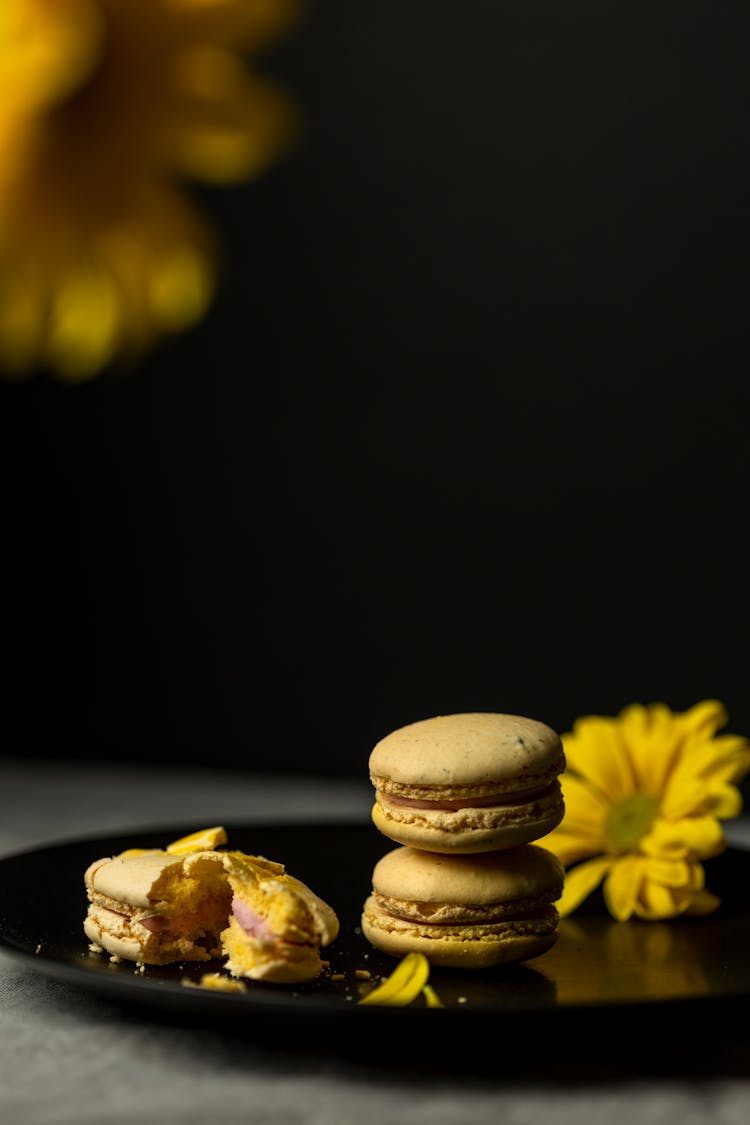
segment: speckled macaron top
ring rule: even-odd
[[[371,779],[377,788],[404,796],[432,798],[438,790],[441,795],[465,795],[467,791],[481,793],[511,792],[547,783],[564,771],[565,761],[561,739],[555,731],[543,722],[517,715],[489,712],[468,712],[436,716],[411,723],[395,730],[380,740],[371,751],[369,765]]]

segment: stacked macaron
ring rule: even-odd
[[[372,872],[372,892],[364,904],[361,921],[364,936],[377,948],[396,957],[414,951],[424,953],[434,966],[478,968],[531,959],[547,951],[556,941],[558,916],[555,904],[563,890],[563,867],[552,853],[535,843],[554,829],[563,819],[564,807],[559,777],[566,765],[561,739],[547,724],[517,715],[480,712],[443,715],[418,721],[393,731],[374,746],[369,759],[370,777],[376,793],[371,819],[379,831],[400,846],[383,855]]]

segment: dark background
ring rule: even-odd
[[[316,0],[299,28],[255,65],[290,91],[304,112],[305,130],[292,151],[254,184],[195,194],[223,237],[227,261],[220,298],[200,328],[155,350],[131,375],[106,374],[81,387],[66,387],[42,372],[28,383],[0,385],[0,445],[4,516],[2,555],[2,748],[12,755],[171,762],[365,776],[370,746],[397,725],[440,712],[481,709],[526,713],[565,731],[577,716],[658,700],[680,710],[711,696],[727,704],[730,730],[750,735],[747,669],[748,303],[748,20],[746,3],[523,0]]]

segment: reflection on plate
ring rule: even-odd
[[[376,860],[393,846],[368,824],[346,825],[227,826],[229,846],[280,861],[335,908],[341,921],[341,935],[325,952],[330,967],[320,979],[307,985],[283,986],[251,981],[242,995],[184,986],[185,978],[195,983],[204,972],[221,969],[221,963],[136,969],[134,963],[114,962],[105,954],[92,953],[81,927],[86,908],[83,874],[90,861],[132,847],[158,847],[193,830],[194,825],[180,825],[122,835],[67,841],[0,859],[0,946],[42,973],[119,1000],[225,1020],[261,1009],[264,1016],[346,1018],[367,1021],[391,1017],[396,1010],[356,1005],[358,1000],[372,985],[362,974],[376,978],[390,973],[396,962],[370,947],[359,931],[360,908],[370,889],[370,873]],[[526,963],[480,972],[433,969],[431,981],[446,1007],[428,1010],[419,1000],[399,1011],[399,1019],[427,1021],[513,1013],[515,1019],[543,1011],[550,1016],[598,1018],[604,1012],[661,1014],[666,1011],[678,1022],[688,1009],[701,1012],[746,1003],[750,995],[750,905],[742,892],[750,883],[750,852],[731,849],[706,865],[708,886],[723,899],[719,912],[707,918],[686,918],[660,923],[612,921],[596,895],[572,918],[561,920],[557,944],[544,955]]]

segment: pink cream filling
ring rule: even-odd
[[[132,915],[122,911],[118,911],[108,908],[109,912],[132,922],[136,922],[152,933],[161,933],[171,929],[171,920],[165,915],[156,914],[142,917],[137,919]]]
[[[266,920],[260,916],[235,895],[232,901],[232,912],[242,928],[248,935],[258,938],[273,938],[274,935]],[[171,927],[171,921],[169,917],[159,914],[155,914],[137,919],[140,924],[151,933],[158,934],[168,931]],[[129,917],[125,913],[122,917]]]
[[[254,910],[235,895],[232,901],[232,912],[241,927],[249,936],[262,939],[271,939],[275,936],[269,926],[267,920],[258,915]]]
[[[150,932],[156,934],[168,931],[171,927],[171,920],[166,916],[157,914],[138,919],[139,923]]]
[[[433,800],[415,799],[386,794],[379,790],[379,796],[385,802],[398,807],[447,811],[454,811],[465,808],[488,807],[516,804],[532,799],[547,792],[550,788],[550,784],[505,795],[494,795],[462,799]]]

